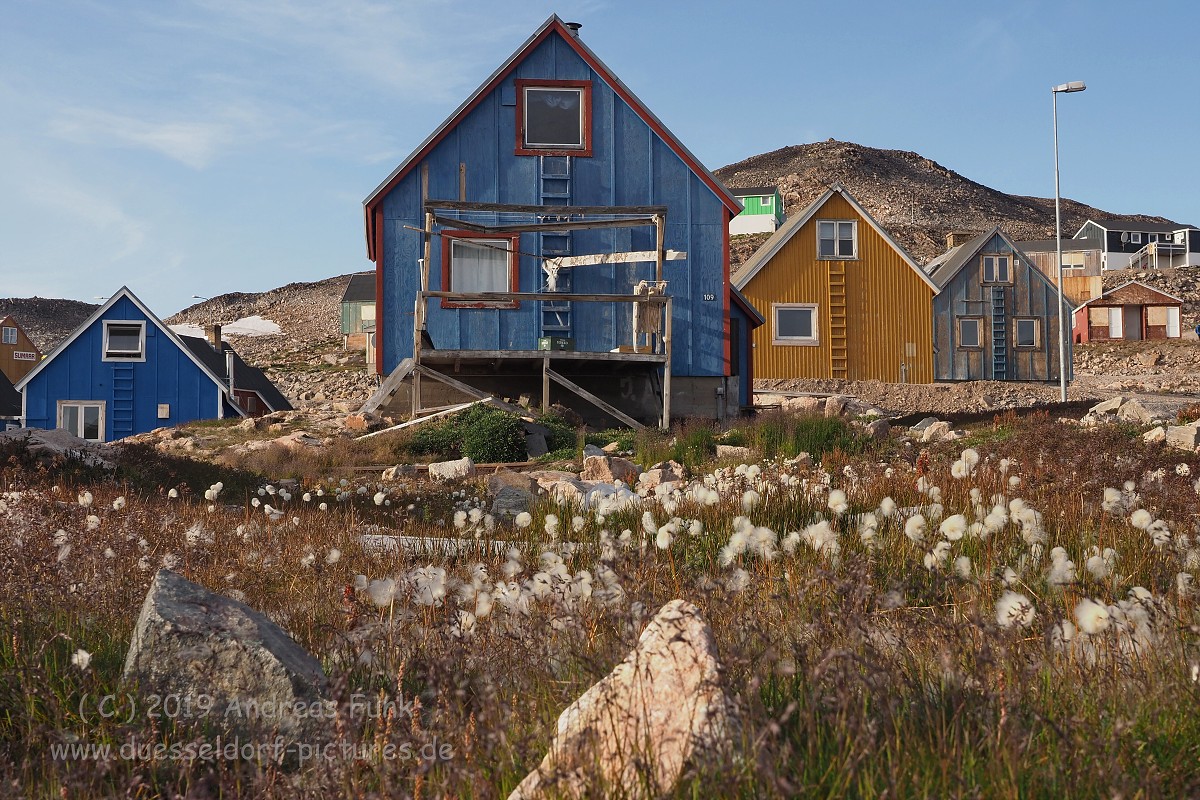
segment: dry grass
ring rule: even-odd
[[[710,506],[698,490],[597,516],[546,502],[525,529],[478,529],[480,546],[454,555],[368,550],[364,532],[439,537],[455,531],[454,512],[472,508],[477,485],[458,495],[424,484],[387,489],[382,505],[352,484],[305,482],[289,501],[263,495],[284,513],[274,522],[259,508],[179,500],[92,481],[93,505],[82,507],[64,477],[13,466],[5,471],[0,598],[0,773],[6,793],[21,796],[502,797],[542,758],[558,713],[628,652],[648,615],[675,596],[696,602],[712,626],[730,686],[744,707],[743,760],[712,775],[700,764],[684,777],[679,796],[945,797],[1196,796],[1200,788],[1194,601],[1179,575],[1200,569],[1194,526],[1197,461],[1112,426],[1088,433],[1044,417],[999,419],[975,432],[980,462],[967,478],[950,477],[962,447],[940,446],[923,453],[895,444],[853,455],[833,449],[818,469],[798,471],[774,460],[752,470],[723,469],[708,479],[720,498]],[[339,740],[364,747],[432,745],[448,759],[337,759],[290,770],[255,761],[54,760],[51,748],[62,744],[185,743],[203,734],[163,719],[102,717],[95,698],[122,694],[119,675],[135,617],[154,569],[166,560],[187,577],[266,612],[323,662],[342,707],[333,731]],[[906,536],[902,514],[880,519],[872,544],[859,535],[863,517],[886,497],[931,517],[937,494],[916,487],[938,485],[944,519],[961,512],[970,521],[1018,497],[1040,513],[1040,558],[1012,520],[992,534],[954,539],[945,565],[929,570],[923,562],[940,536],[933,520],[920,544]],[[1128,607],[1129,622],[1063,645],[1061,624],[1085,597]],[[1006,590],[1022,593],[1037,611],[1029,627],[999,625],[996,602]],[[774,556],[736,547],[737,516],[777,535]],[[512,609],[499,601],[509,557],[486,546],[502,536],[520,552]],[[1162,546],[1128,522],[1134,508],[1163,519],[1171,534]],[[379,607],[355,580],[401,579],[396,599]],[[1054,547],[1063,547],[1076,566],[1076,581],[1058,586],[1049,572]],[[1117,552],[1113,574],[1098,580],[1084,567],[1093,546]],[[421,599],[429,564],[447,570],[446,593],[427,605]],[[355,713],[349,702],[359,694],[396,704],[392,716]],[[1134,481],[1117,514],[1102,510],[1103,489]],[[838,553],[811,547],[817,516],[827,519]],[[847,493],[844,514],[830,511],[831,490]],[[655,543],[671,518],[679,521],[666,549]],[[70,663],[80,647],[93,655],[86,671]],[[952,566],[958,556],[971,558],[971,574],[961,577]],[[479,590],[497,599],[489,615],[481,612]],[[549,513],[561,519],[557,538],[544,529]],[[1134,586],[1148,590],[1150,599],[1130,603]],[[790,553],[786,533],[807,531]],[[1011,588],[998,579],[1012,568]]]

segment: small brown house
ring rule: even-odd
[[[6,316],[0,322],[0,370],[8,379],[14,385],[35,367],[42,358],[41,352],[11,316]]]
[[[1083,343],[1094,341],[1172,339],[1181,337],[1181,299],[1165,293],[1138,281],[1129,281],[1077,307],[1074,313],[1073,337],[1075,342]]]

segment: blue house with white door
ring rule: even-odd
[[[197,420],[245,415],[231,400],[225,377],[199,357],[192,346],[209,346],[202,338],[190,343],[173,332],[127,288],[123,287],[16,385],[22,396],[22,420],[26,427],[49,429],[62,428],[86,440],[102,442]]]
[[[670,393],[677,415],[722,416],[749,402],[735,367],[749,364],[749,335],[730,328],[758,322],[737,309],[729,281],[729,221],[743,209],[731,192],[710,173],[580,38],[579,26],[552,16],[364,200],[368,257],[375,263],[377,292],[377,369],[387,376],[409,359],[449,372],[461,383],[482,382],[502,372],[549,362],[551,376],[562,375],[619,405],[637,406],[641,394]],[[663,282],[671,300],[669,374],[633,341],[638,323],[632,303],[588,301],[595,296],[631,295],[640,281]],[[432,292],[471,293],[469,300],[442,296],[418,303],[423,284]],[[562,259],[563,270],[551,271],[546,259]],[[729,350],[734,339],[746,350],[736,355]],[[485,293],[526,295],[490,299]]]

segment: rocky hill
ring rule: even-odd
[[[334,401],[361,402],[373,391],[374,381],[366,375],[362,354],[343,351],[340,331],[340,300],[351,277],[347,274],[315,282],[299,282],[261,293],[231,293],[218,296],[187,308],[165,320],[169,324],[211,325],[215,323],[226,324],[256,316],[278,324],[279,334],[244,336],[229,334],[224,336],[248,363],[262,368],[283,393],[296,405]]]
[[[29,298],[10,298],[0,299],[0,318],[11,315],[42,352],[47,354],[64,338],[84,321],[97,309],[98,305],[73,300],[35,297]]]
[[[789,213],[798,213],[836,182],[840,182],[920,264],[945,251],[945,235],[951,231],[981,232],[998,223],[1017,240],[1053,238],[1054,232],[1054,199],[1012,195],[982,185],[914,152],[878,149],[832,139],[822,142],[795,145],[758,155],[716,170],[715,175],[732,188],[778,185]],[[1065,198],[1062,203],[1064,235],[1072,235],[1089,216],[1167,223],[1162,217],[1114,214]],[[757,249],[753,241],[734,244],[733,265],[739,265]]]

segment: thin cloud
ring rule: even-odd
[[[100,110],[75,108],[62,110],[58,117],[49,122],[49,135],[75,143],[108,146],[128,146],[148,149],[196,169],[207,167],[220,151],[234,140],[235,133],[231,126],[221,122],[189,121],[157,122]]]

